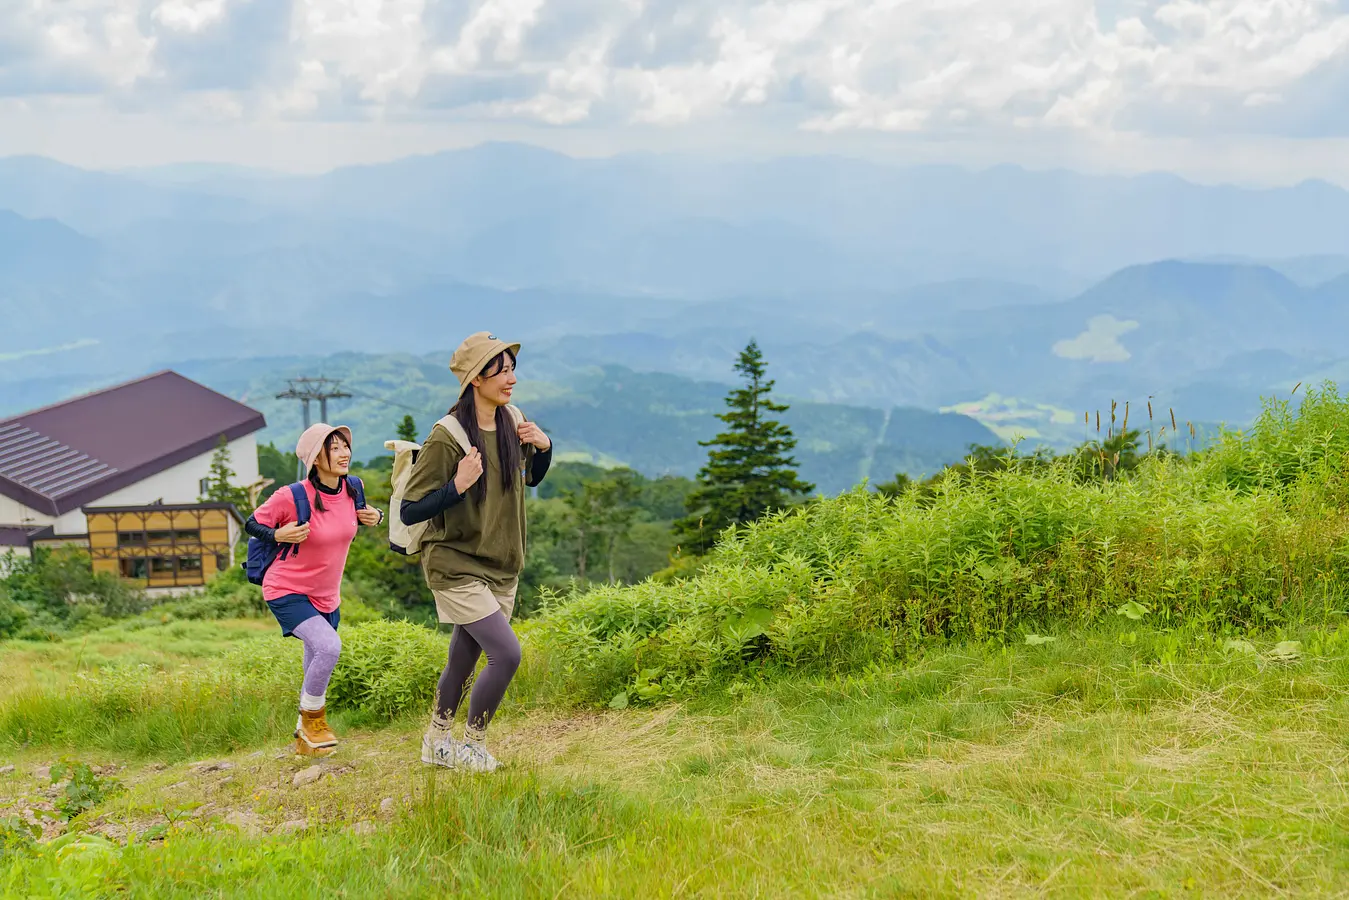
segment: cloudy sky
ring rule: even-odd
[[[1279,184],[1320,176],[1349,185],[1349,0],[0,0],[0,155],[39,153],[102,168],[203,159],[309,170],[500,139],[530,141],[582,155],[642,149],[744,154],[830,152],[903,160],[945,160],[977,165],[1004,162],[1098,170],[1171,169],[1199,179]]]

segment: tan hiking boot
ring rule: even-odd
[[[316,711],[301,710],[299,726],[296,731],[297,749],[301,754],[310,755],[316,752],[329,751],[337,745],[337,739],[326,721],[326,707]]]

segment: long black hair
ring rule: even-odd
[[[321,487],[321,482],[316,463],[311,468],[308,474],[308,479],[315,488],[315,510],[319,512],[326,512],[322,499],[324,492]],[[336,441],[346,442],[341,432],[335,431],[325,439],[322,453],[331,464],[331,452]],[[341,480],[346,489],[347,494],[354,500],[356,499],[356,492],[345,475]]]
[[[495,410],[495,426],[499,464],[503,488],[508,492],[514,490],[517,475],[522,472],[523,458],[522,449],[513,417],[504,406]],[[471,442],[486,459],[487,451],[478,422],[476,407],[475,390],[470,386],[449,411],[464,429]],[[505,350],[489,361],[479,373],[486,378],[500,374],[508,357],[514,366],[516,357],[510,350]],[[485,500],[487,489],[486,471],[470,489],[473,499],[480,503]]]

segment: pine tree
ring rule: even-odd
[[[246,489],[234,486],[233,481],[236,474],[230,466],[230,455],[226,438],[222,433],[219,439],[211,461],[205,493],[199,497],[199,502],[224,503],[232,503],[241,511],[249,509],[249,497]]]
[[[414,419],[410,414],[406,414],[397,427],[397,437],[402,440],[414,443],[418,441],[418,434]]]
[[[561,495],[567,506],[567,518],[576,540],[576,565],[578,576],[584,583],[586,579],[593,551],[604,550],[607,557],[609,582],[616,582],[616,564],[615,553],[617,541],[629,531],[638,511],[636,504],[640,494],[635,474],[629,470],[620,470],[597,479],[588,479],[577,489],[564,490]]]
[[[768,399],[775,382],[765,379],[766,364],[756,342],[751,340],[739,357],[734,369],[745,379],[745,387],[731,391],[726,398],[728,410],[717,417],[729,427],[712,440],[700,442],[700,446],[711,447],[708,462],[698,474],[698,485],[687,500],[688,516],[676,523],[676,532],[684,548],[701,553],[710,548],[721,531],[732,524],[746,524],[814,490],[814,485],[802,481],[795,470],[796,460],[787,454],[797,445],[791,429],[767,415],[785,412],[789,406]]]

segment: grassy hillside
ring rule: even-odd
[[[1100,481],[1054,463],[948,475],[941,484],[887,498],[855,491],[734,533],[685,578],[550,597],[541,615],[519,625],[525,658],[491,738],[509,768],[486,779],[423,768],[415,759],[447,635],[407,622],[380,621],[356,605],[329,693],[343,748],[319,764],[293,758],[283,745],[293,720],[300,647],[249,626],[165,621],[152,611],[73,641],[0,643],[0,746],[14,769],[0,768],[0,891],[24,897],[279,896],[314,890],[395,896],[471,891],[496,896],[1341,896],[1349,877],[1349,797],[1342,776],[1349,719],[1349,570],[1345,566],[1349,403],[1328,390],[1310,394],[1298,409],[1271,402],[1254,429],[1192,456],[1152,455],[1122,478]]]
[[[487,779],[429,770],[416,761],[420,717],[364,725],[349,711],[336,719],[346,743],[313,784],[297,788],[293,779],[311,765],[280,750],[291,693],[277,686],[272,719],[221,742],[167,755],[141,752],[133,741],[75,748],[38,741],[4,750],[13,769],[0,778],[0,824],[27,809],[52,811],[42,843],[15,837],[0,854],[0,893],[28,897],[277,897],[315,891],[395,898],[464,891],[491,897],[1016,896],[1338,896],[1349,874],[1349,800],[1341,778],[1349,682],[1349,633],[1286,632],[1253,637],[1253,652],[1225,650],[1221,640],[1195,634],[1118,627],[1060,636],[1054,643],[938,649],[908,668],[881,666],[850,676],[759,681],[655,710],[575,712],[527,703],[528,693],[514,690],[495,729],[497,748],[510,769]],[[39,771],[67,756],[98,766],[99,803],[69,822],[55,809],[67,794]],[[1279,638],[1302,638],[1304,652],[1291,660],[1270,655]],[[269,634],[254,640],[259,652],[282,644]],[[8,672],[22,648],[0,648]]]

